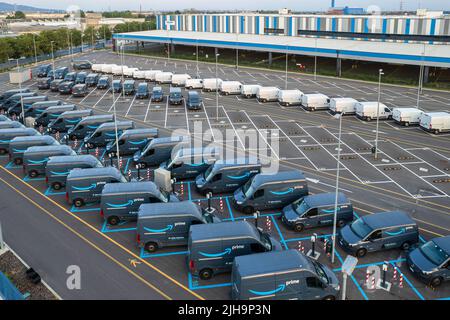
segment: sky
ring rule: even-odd
[[[331,0],[318,0],[314,1],[306,0],[229,0],[225,1],[213,0],[160,0],[156,1],[148,0],[98,0],[94,1],[90,0],[22,0],[17,4],[31,5],[36,7],[58,9],[65,9],[72,5],[77,5],[83,10],[105,11],[114,10],[131,10],[138,11],[141,5],[143,10],[171,10],[193,8],[201,10],[256,10],[260,9],[267,10],[274,10],[285,7],[295,11],[316,11],[325,10],[330,6]],[[389,10],[398,10],[402,1],[404,10],[414,10],[420,7],[432,10],[450,10],[450,0],[336,0],[336,6],[362,7],[367,8],[374,5],[380,7],[382,11]],[[6,2],[15,3],[10,0],[0,0]]]

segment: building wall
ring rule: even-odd
[[[341,32],[371,34],[406,35],[429,36],[450,36],[450,15],[435,18],[416,16],[374,16],[368,15],[364,16],[320,15],[267,15],[245,14],[186,14],[184,15],[157,15],[157,29],[162,30],[189,31],[230,33],[251,34],[260,34],[296,36],[316,31],[327,32]],[[173,21],[174,25],[166,26],[165,20]]]

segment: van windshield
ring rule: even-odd
[[[210,178],[210,176],[212,172],[213,166],[210,166],[203,174],[204,179],[207,181],[213,177],[211,176]]]
[[[252,180],[249,180],[243,187],[242,189],[244,194],[246,198],[250,198],[253,194],[255,190],[254,191],[254,186],[252,184]]]
[[[369,234],[372,232],[372,229],[360,218],[350,225],[350,227],[354,233],[360,237],[362,239],[363,239]]]
[[[323,266],[319,263],[311,260],[311,262],[313,265],[315,269],[317,274],[321,280],[325,283],[329,284],[329,280],[327,276],[325,270],[324,272]]]
[[[295,211],[299,214],[301,214],[307,212],[310,208],[306,201],[302,201],[304,200],[302,199],[293,203],[293,207]]]
[[[260,236],[260,241],[267,251],[272,251],[272,244],[269,237],[266,233],[264,233],[260,230],[258,228],[258,232]]]
[[[424,256],[434,264],[438,266],[439,266],[445,262],[449,257],[449,255],[445,252],[438,246],[432,241],[428,241],[430,242],[425,243],[420,249]]]

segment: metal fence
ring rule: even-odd
[[[2,272],[0,272],[0,297],[5,300],[24,300],[24,297],[20,292]]]
[[[105,41],[100,41],[93,45],[83,45],[83,47],[79,46],[77,47],[73,47],[72,50],[64,49],[58,50],[54,52],[54,58],[80,53],[87,50],[94,49],[102,49],[107,47],[107,46],[111,45],[112,41],[103,42]],[[52,57],[51,53],[47,54],[44,54],[36,56],[38,57],[33,56],[23,59],[19,60],[19,65],[22,66],[32,64],[37,60],[37,62],[48,60],[50,60]],[[16,59],[12,61],[8,61],[0,64],[0,70],[15,68],[17,65]]]

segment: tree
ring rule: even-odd
[[[103,25],[99,27],[98,32],[99,37],[102,39],[110,40],[112,37],[112,33],[109,27],[105,25]]]
[[[10,16],[9,14],[6,18],[7,19],[25,19],[26,17],[26,15],[21,11],[15,11],[14,15]]]
[[[14,55],[14,51],[11,45],[11,42],[15,41],[14,40],[13,38],[0,38],[0,61],[3,62],[7,61],[10,58]]]

